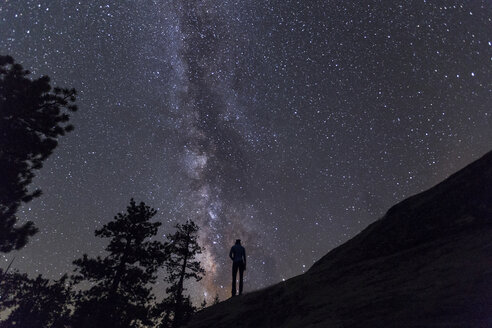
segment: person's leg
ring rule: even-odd
[[[236,294],[236,280],[238,268],[238,264],[235,262],[233,262],[232,283],[232,296],[235,296]]]
[[[243,278],[244,266],[241,262],[241,264],[239,268],[239,295],[241,295],[243,290]]]

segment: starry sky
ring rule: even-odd
[[[221,0],[124,0],[118,1],[28,0],[18,1],[0,0],[0,54],[10,54],[34,76],[49,75],[54,85],[77,88],[79,111],[71,116],[76,130],[64,138],[32,183],[43,190],[43,196],[23,206],[19,214],[20,221],[33,220],[40,231],[23,250],[0,256],[2,269],[15,256],[14,269],[55,278],[73,269],[72,261],[84,254],[101,255],[107,241],[94,237],[94,231],[124,210],[132,197],[159,210],[156,219],[164,223],[158,237],[164,239],[175,223],[193,219],[201,226],[200,241],[206,250],[201,257],[208,276],[190,289],[195,298],[230,295],[230,261],[227,254],[235,239],[241,238],[249,256],[244,289],[249,292],[305,272],[314,262],[382,216],[391,205],[438,182],[492,149],[492,5],[490,1],[375,0],[361,1]],[[161,282],[154,290],[162,298],[165,287]]]

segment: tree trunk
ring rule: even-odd
[[[108,303],[115,308],[118,309],[118,305],[116,303],[116,298],[117,292],[123,276],[127,261],[128,255],[127,257],[129,247],[128,243],[125,248],[125,252],[121,258],[121,261],[117,267],[115,276],[108,294]],[[109,315],[111,322],[114,313],[107,312],[101,314],[106,317]]]
[[[188,249],[190,241],[189,234],[187,234],[186,242],[185,247],[186,245],[186,250],[180,274],[180,279],[179,279],[176,297],[176,303],[173,323],[172,328],[176,328],[180,326],[182,322],[183,312],[183,294],[182,296],[183,291],[183,287],[186,268],[188,256]]]

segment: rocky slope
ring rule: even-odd
[[[211,327],[492,327],[492,151],[483,157],[429,190],[409,198],[392,207],[383,218],[372,224],[351,240],[327,254],[306,273],[270,287],[222,302],[198,313],[189,324],[190,328]]]

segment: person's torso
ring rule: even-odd
[[[239,245],[235,245],[232,247],[233,257],[233,261],[236,262],[243,261],[243,259],[245,252],[244,247],[243,247]]]

